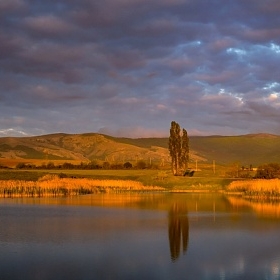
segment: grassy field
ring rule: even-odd
[[[159,186],[164,188],[169,191],[212,190],[222,190],[235,179],[225,177],[225,173],[226,169],[222,166],[215,169],[215,174],[213,171],[213,166],[205,164],[202,169],[196,172],[193,177],[186,177],[174,176],[169,169],[155,170],[144,169],[144,170],[82,170],[27,170],[5,169],[0,170],[0,180],[17,180],[36,181],[46,174],[55,174],[61,177],[74,178],[84,178],[100,180],[130,180],[140,182],[146,186]]]

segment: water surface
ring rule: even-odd
[[[108,195],[104,194],[68,198],[0,199],[0,279],[280,279],[280,204],[273,202],[251,202],[243,199],[210,194],[122,194]]]

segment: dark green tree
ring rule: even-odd
[[[168,143],[171,160],[172,171],[174,175],[183,175],[188,165],[189,157],[189,140],[188,135],[186,130],[184,128],[181,133],[180,125],[174,121],[172,121],[171,124],[170,132],[169,143]]]
[[[180,128],[179,124],[174,121],[172,121],[171,124],[169,142],[169,150],[171,158],[171,166],[173,174],[174,175],[178,175],[179,163],[179,155],[181,143],[180,142]]]
[[[182,168],[184,172],[188,168],[189,156],[189,140],[187,132],[184,128],[182,131],[182,136],[181,143],[182,143],[181,150],[181,161],[180,159],[181,165],[181,170]]]
[[[132,168],[132,164],[129,162],[125,162],[123,165],[124,168],[128,169]]]

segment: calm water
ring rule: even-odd
[[[280,204],[251,202],[238,198],[228,198],[221,195],[191,194],[122,194],[118,195],[91,195],[78,198],[18,199],[0,199],[0,279],[142,279],[280,279]]]

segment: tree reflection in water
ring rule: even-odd
[[[174,263],[180,256],[181,245],[182,243],[182,248],[183,254],[185,254],[187,250],[189,238],[189,229],[188,212],[187,205],[180,204],[176,203],[174,203],[169,211],[169,241],[171,258]]]

